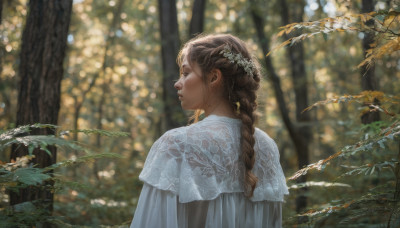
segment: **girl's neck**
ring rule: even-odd
[[[204,112],[205,116],[213,115],[224,116],[232,118],[237,118],[237,117],[232,109],[232,108],[228,101],[220,99],[213,102],[209,102],[204,109]]]

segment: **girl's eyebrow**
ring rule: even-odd
[[[191,68],[189,64],[185,63],[183,65],[182,63],[182,68],[189,68],[190,69]]]

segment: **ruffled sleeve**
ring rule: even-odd
[[[280,163],[280,157],[278,149],[276,144],[274,140],[269,137],[266,133],[257,128],[256,129],[255,133],[256,141],[255,147],[256,153],[256,163],[252,171],[253,171],[258,178],[257,186],[253,194],[252,200],[255,201],[267,200],[274,201],[284,201],[284,196],[289,194],[288,188],[286,184],[286,180]]]
[[[142,171],[139,177],[140,180],[161,190],[166,190],[179,195],[180,174],[182,159],[182,154],[185,150],[185,144],[183,143],[186,139],[186,135],[182,132],[183,128],[179,128],[167,132],[155,142],[150,150]]]

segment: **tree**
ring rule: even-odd
[[[47,1],[31,0],[29,3],[29,10],[22,38],[22,44],[20,56],[19,77],[20,77],[19,88],[16,126],[38,123],[47,124],[57,124],[60,105],[60,88],[63,75],[63,64],[67,43],[67,38],[71,15],[72,7],[72,0],[59,1]],[[49,188],[42,186],[24,189],[19,192],[10,192],[10,204],[13,205],[28,201],[37,201],[51,214],[52,210],[53,194]],[[32,150],[35,157],[32,161],[33,165],[39,168],[43,168],[55,164],[57,155],[55,146],[48,146],[46,151],[39,149]],[[19,157],[29,154],[28,149],[23,146],[13,146],[10,158],[13,161]],[[31,134],[35,135],[39,134],[52,135],[56,132],[54,128],[45,128],[43,129],[32,129]],[[48,182],[47,185],[52,185],[52,182]]]
[[[295,147],[298,158],[298,167],[300,169],[309,164],[309,145],[311,142],[311,130],[308,124],[311,118],[309,113],[302,113],[302,111],[308,107],[308,98],[307,77],[305,70],[303,45],[301,44],[294,45],[288,48],[288,56],[290,61],[292,82],[294,89],[296,101],[296,120],[299,124],[300,127],[296,126],[290,118],[286,103],[283,94],[279,77],[276,72],[273,66],[272,61],[269,55],[264,57],[265,65],[272,83],[279,108],[282,118]],[[264,33],[264,21],[259,12],[257,12],[257,4],[252,1],[251,12],[256,29],[259,41],[263,51],[263,53],[267,53],[269,49],[269,40]],[[300,5],[292,8],[291,14],[290,15],[286,0],[280,1],[281,17],[284,24],[288,24],[290,23],[289,19],[299,22],[302,21],[304,2],[300,1],[295,3]],[[306,199],[305,194],[306,188],[302,188],[297,199],[296,205],[297,211],[300,211],[306,207]],[[297,182],[306,182],[306,176],[302,176]],[[284,38],[291,39],[288,35]]]
[[[162,82],[164,107],[163,122],[163,131],[182,126],[183,122],[182,122],[184,114],[177,98],[177,93],[174,87],[174,82],[180,75],[178,66],[175,61],[180,48],[180,41],[176,5],[175,0],[158,0],[159,9],[159,13],[161,40],[161,47],[163,74],[164,74]]]
[[[289,116],[289,113],[286,102],[284,97],[280,79],[278,75],[272,62],[272,58],[268,55],[264,55],[264,61],[266,69],[268,73],[268,79],[271,81],[274,92],[282,119],[287,130],[294,144],[297,145],[296,129],[292,121]],[[267,53],[269,49],[269,45],[270,41],[268,37],[265,35],[264,30],[265,23],[261,15],[257,10],[257,6],[253,0],[252,0],[250,10],[251,8],[251,14],[256,30],[258,38],[259,44],[263,52],[263,53]]]
[[[175,0],[158,0],[159,4],[161,43],[163,74],[164,74],[162,84],[163,90],[164,112],[163,131],[178,127],[184,125],[184,114],[177,99],[176,91],[174,87],[174,82],[180,75],[178,66],[175,60],[180,49],[180,40],[176,5]],[[192,12],[192,17],[190,22],[189,35],[191,38],[203,31],[204,23],[204,15],[206,0],[196,0],[193,5]]]
[[[0,24],[1,26],[2,18],[3,4],[3,0],[0,0]]]
[[[199,34],[203,32],[204,24],[204,17],[206,2],[206,0],[195,0],[193,4],[192,14],[192,18],[190,22],[189,33],[190,37],[192,38]]]
[[[379,89],[377,81],[375,74],[375,69],[374,65],[362,65],[361,68],[361,87],[363,91],[369,90],[372,91]],[[364,56],[366,56],[368,51],[371,47],[373,45],[375,36],[373,31],[365,31],[364,36],[362,40],[362,44],[364,52]],[[379,112],[374,111],[370,111],[362,114],[361,119],[362,123],[367,124],[376,121],[380,121]],[[362,0],[362,13],[368,13],[374,11],[374,0]],[[365,24],[369,27],[373,26],[375,22],[373,19],[369,19]],[[377,99],[372,105],[379,103]]]
[[[299,126],[297,129],[296,151],[298,158],[298,168],[300,169],[309,164],[309,146],[312,139],[312,135],[310,125],[309,126],[311,119],[310,112],[302,112],[309,106],[308,99],[307,75],[305,70],[304,55],[304,48],[302,43],[299,43],[288,47],[287,51],[290,63],[292,82],[295,94],[296,112],[296,120]],[[303,18],[305,2],[303,1],[297,1],[291,2],[291,7],[289,12],[287,0],[281,0],[281,16],[283,24],[286,25],[290,23],[299,22],[303,21],[302,16]],[[307,199],[305,195],[307,190],[306,188],[302,188],[296,201],[296,209],[298,212],[304,209],[307,204]],[[291,36],[297,36],[294,34],[285,34],[284,38],[289,40]],[[306,182],[306,175],[298,179],[299,182]]]
[[[323,227],[331,225],[341,226],[350,224],[365,225],[377,225],[391,227],[400,227],[400,192],[399,141],[400,131],[398,110],[400,97],[396,95],[385,94],[384,92],[367,90],[355,95],[349,95],[335,96],[327,100],[318,102],[305,110],[306,111],[316,106],[334,103],[360,103],[369,105],[360,113],[379,112],[386,116],[383,121],[370,122],[360,127],[354,127],[358,139],[356,143],[353,142],[327,158],[311,164],[295,173],[289,180],[293,180],[315,169],[320,171],[325,170],[327,165],[347,167],[341,175],[334,174],[335,182],[342,178],[352,178],[349,183],[353,184],[353,190],[337,196],[328,204],[321,205],[322,209],[317,210],[313,209],[303,214],[296,216],[306,216],[310,218],[308,226],[314,222],[316,227]],[[357,66],[370,68],[373,63],[380,61],[391,61],[392,54],[400,49],[398,42],[400,34],[398,24],[400,17],[400,11],[393,9],[387,11],[371,12],[359,14],[352,14],[330,18],[326,18],[311,22],[294,23],[283,27],[283,29],[279,34],[289,33],[295,29],[303,29],[302,34],[288,39],[278,46],[279,48],[289,44],[293,44],[321,33],[326,40],[326,34],[336,31],[343,32],[375,32],[375,37],[365,52],[365,59]],[[372,186],[357,185],[358,180],[363,183],[372,178],[376,180]],[[375,215],[378,210],[380,215]],[[353,194],[356,189],[357,195]]]

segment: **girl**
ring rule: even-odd
[[[175,85],[182,108],[186,110],[196,110],[194,124],[168,131],[155,142],[148,155],[142,172],[139,177],[144,183],[132,223],[130,227],[190,227],[281,227],[281,209],[284,197],[288,192],[284,175],[279,160],[279,153],[275,142],[264,132],[254,127],[256,106],[256,92],[259,87],[260,73],[257,65],[242,40],[231,35],[220,34],[197,37],[185,44],[178,57],[181,72],[181,76]],[[197,122],[200,111],[204,112],[205,119]]]

